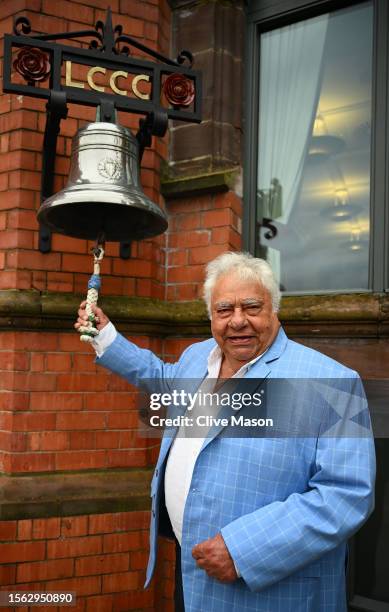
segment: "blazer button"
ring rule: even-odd
[[[152,514],[154,518],[155,516],[155,511],[156,510],[152,509]]]
[[[155,471],[155,476],[158,476],[159,471],[157,468]]]

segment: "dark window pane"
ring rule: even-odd
[[[369,247],[370,151],[373,11],[371,2],[307,20],[261,34],[260,49],[259,152],[258,157],[257,220],[270,219],[277,230],[276,237],[265,227],[258,225],[256,254],[266,258],[278,275],[282,289],[287,292],[305,292],[368,289]]]

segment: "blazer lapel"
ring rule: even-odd
[[[237,383],[234,392],[250,393],[251,395],[261,386],[264,381],[271,373],[271,364],[279,358],[284,351],[287,345],[288,339],[282,327],[280,327],[279,331],[273,343],[266,352],[249,370],[242,379],[230,379]],[[204,441],[200,452],[202,452],[214,438],[218,436],[228,425],[233,414],[238,414],[239,412],[230,406],[224,406],[217,416],[218,421],[209,431]],[[224,418],[228,420],[226,425],[221,425],[220,420]],[[219,390],[223,393],[223,387]]]

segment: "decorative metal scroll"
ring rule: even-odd
[[[3,91],[48,99],[51,91],[65,91],[68,102],[96,106],[111,102],[117,110],[146,114],[165,111],[170,119],[197,123],[201,121],[201,73],[192,69],[193,57],[189,51],[181,51],[176,60],[168,58],[124,33],[121,24],[113,27],[111,10],[108,9],[105,23],[97,21],[95,28],[54,34],[32,34],[31,22],[25,16],[15,20],[14,35],[6,34],[4,38],[4,76]],[[55,41],[91,38],[88,49],[61,44]],[[84,81],[76,78],[72,72],[75,66],[83,66],[89,70]],[[96,74],[101,79],[108,71],[114,71],[105,86],[95,82]],[[156,61],[149,61],[134,57],[132,53],[135,48]],[[21,75],[25,83],[15,82],[12,73]],[[121,87],[122,79],[129,79],[128,88]],[[21,49],[15,57],[16,48]],[[47,82],[47,88],[43,86]]]

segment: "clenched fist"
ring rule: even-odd
[[[215,537],[211,538],[196,545],[192,550],[192,557],[196,560],[197,566],[204,570],[208,576],[215,578],[222,582],[229,583],[235,581],[238,577],[233,560],[230,555],[227,547],[221,534],[219,532]]]
[[[95,322],[96,328],[100,331],[108,324],[109,320],[107,316],[104,313],[102,309],[92,304],[91,308],[95,316]],[[85,323],[88,319],[85,309],[86,305],[86,301],[82,301],[79,308],[78,313],[78,318],[74,326],[77,331],[81,326],[86,324]]]

